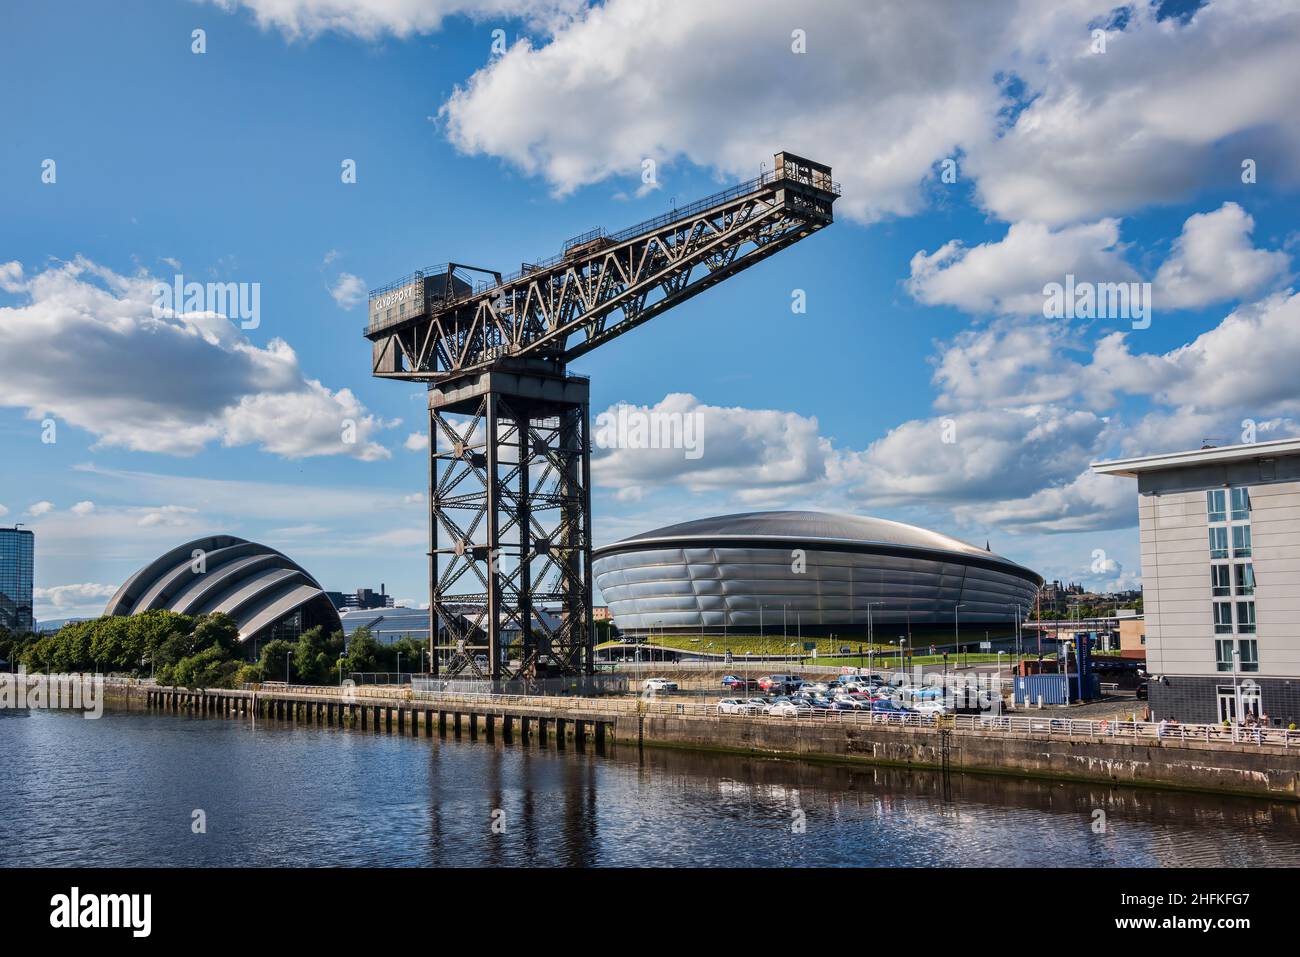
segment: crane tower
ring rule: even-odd
[[[372,343],[372,371],[376,377],[427,382],[430,438],[428,492],[431,669],[436,673],[528,682],[549,675],[589,675],[593,667],[589,403],[588,379],[567,372],[569,362],[832,223],[832,203],[841,194],[829,167],[783,152],[762,176],[614,234],[596,229],[567,241],[560,254],[507,274],[453,262],[411,273],[370,292],[366,336]]]

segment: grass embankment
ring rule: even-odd
[[[725,637],[716,635],[699,636],[669,634],[653,636],[645,641],[647,645],[716,656],[730,652],[736,665],[743,664],[745,657],[768,657],[797,655],[805,663],[829,667],[858,666],[894,669],[898,666],[898,645],[877,639],[874,645],[850,636],[825,637],[802,639],[790,636],[729,634]],[[914,629],[908,646],[907,665],[942,664],[945,650],[950,665],[996,662],[999,656],[995,653],[962,652],[955,650],[952,630]],[[982,641],[1010,640],[1012,633],[1006,630],[984,632],[962,633],[960,648],[975,648]],[[624,641],[598,644],[597,649],[625,645]],[[804,650],[804,644],[815,644],[815,649]],[[927,653],[933,647],[937,654]]]

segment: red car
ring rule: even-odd
[[[722,687],[735,691],[754,691],[759,690],[760,686],[759,682],[755,679],[744,677],[731,675],[727,675],[721,681]]]

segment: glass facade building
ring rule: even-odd
[[[29,530],[14,528],[0,528],[0,626],[12,631],[23,632],[34,630],[33,595],[34,533]]]

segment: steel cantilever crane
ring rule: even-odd
[[[481,654],[494,681],[592,673],[593,661],[588,380],[567,372],[567,363],[832,223],[832,203],[841,194],[829,167],[782,152],[763,176],[615,234],[595,230],[566,242],[563,254],[508,275],[454,263],[415,272],[371,292],[366,337],[372,341],[374,376],[427,382],[430,433],[428,499],[431,669],[437,674],[443,654],[448,674],[483,675]]]

